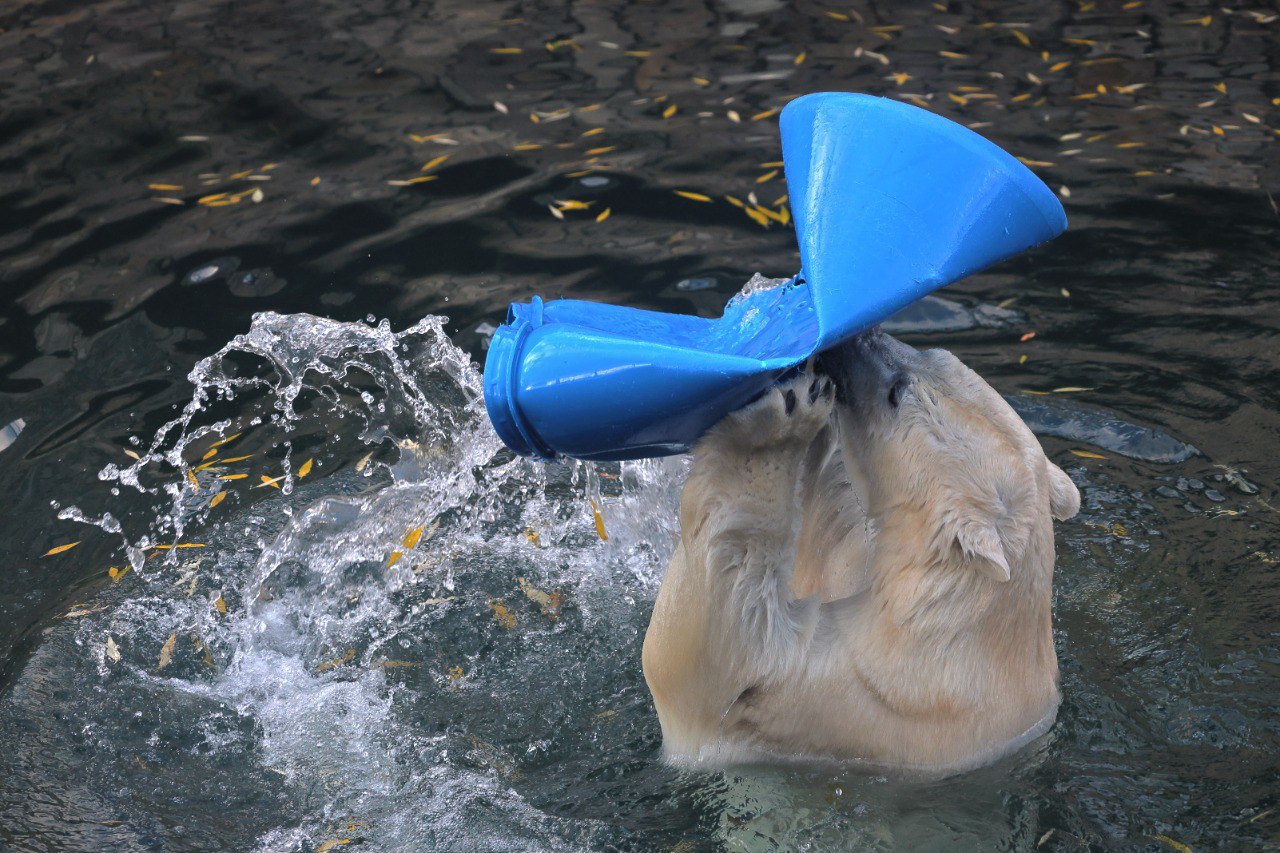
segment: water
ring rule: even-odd
[[[211,3],[160,7],[128,1],[102,6],[26,2],[0,13],[0,278],[11,298],[0,313],[0,478],[6,490],[0,601],[0,847],[45,849],[367,849],[1014,849],[1273,848],[1280,830],[1278,439],[1280,425],[1276,227],[1278,22],[1269,8],[1160,2],[796,7],[762,3],[580,5]],[[909,342],[950,347],[1010,398],[1083,491],[1082,515],[1060,526],[1055,611],[1065,704],[1049,736],[992,768],[928,785],[825,769],[675,772],[658,761],[660,734],[640,673],[639,647],[674,529],[683,461],[552,468],[510,458],[484,423],[475,364],[510,298],[568,295],[712,315],[755,273],[788,277],[797,264],[790,227],[751,218],[724,196],[779,211],[778,138],[769,112],[792,94],[827,87],[916,96],[1025,157],[1062,197],[1073,227],[1050,246],[953,287],[892,321]]]

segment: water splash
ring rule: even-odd
[[[603,466],[530,462],[503,449],[484,414],[480,371],[444,334],[443,318],[430,317],[408,329],[268,313],[191,372],[193,395],[177,417],[160,427],[132,465],[104,467],[101,479],[152,500],[151,518],[92,516],[70,506],[61,515],[119,535],[136,575],[105,590],[72,630],[79,655],[46,662],[59,677],[97,695],[94,703],[69,710],[67,725],[101,737],[113,752],[136,750],[141,765],[186,766],[177,794],[192,794],[193,779],[220,778],[209,765],[249,755],[253,770],[221,783],[251,798],[273,783],[289,803],[256,826],[252,841],[263,849],[303,849],[340,836],[375,836],[386,847],[458,844],[534,849],[588,844],[603,830],[593,821],[556,818],[529,804],[521,784],[567,742],[560,729],[569,724],[579,741],[598,726],[592,701],[648,702],[639,677],[638,642],[657,580],[676,539],[675,503],[686,462],[676,459]],[[160,807],[158,796],[123,771],[126,800],[113,805],[126,815]],[[103,720],[137,715],[137,738],[105,733]],[[105,762],[97,769],[120,786],[122,770]],[[601,677],[619,667],[621,650],[630,673],[623,679]],[[593,505],[601,509],[608,541],[598,535]],[[151,697],[145,709],[133,710],[140,692]]]

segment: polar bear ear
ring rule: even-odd
[[[1070,478],[1063,470],[1049,461],[1048,467],[1050,494],[1050,507],[1052,516],[1059,521],[1065,521],[1075,516],[1080,509],[1080,495],[1078,489]]]
[[[961,526],[957,535],[957,542],[969,565],[991,580],[1002,583],[1010,580],[1010,569],[999,533],[993,524],[981,522],[971,522]]]

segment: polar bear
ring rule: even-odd
[[[719,765],[746,761],[821,758],[944,774],[984,765],[1028,742],[1052,726],[1059,702],[1058,669],[1051,628],[1051,588],[1055,556],[1052,519],[1070,519],[1079,509],[1079,492],[1066,473],[1048,460],[1035,437],[999,394],[946,350],[916,351],[875,329],[828,353],[794,377],[718,423],[694,448],[694,465],[680,500],[681,539],[665,574],[644,643],[643,668],[661,722],[665,755],[674,763]]]

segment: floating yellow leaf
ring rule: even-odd
[[[761,226],[766,228],[770,227],[770,219],[753,206],[744,208],[744,212],[754,221]]]
[[[284,475],[273,478],[264,475],[260,475],[260,484],[254,488],[260,488],[268,486],[278,489],[280,489],[279,482],[285,479]]]
[[[45,557],[55,555],[69,550],[80,544],[82,540],[77,540],[77,541],[52,548],[43,555]]]
[[[237,474],[219,475],[216,479],[225,481],[229,481],[243,479],[248,477],[248,474],[242,473],[235,473]]]
[[[117,582],[126,574],[130,571],[131,566],[126,566],[122,568],[112,567],[108,568],[108,575],[113,582]]]
[[[465,674],[462,668],[458,666],[453,666],[446,673],[451,684],[455,684],[459,680],[464,677]]]
[[[1095,40],[1080,38],[1064,38],[1063,41],[1070,44],[1082,46],[1092,46],[1096,44]]]
[[[541,144],[535,143],[520,143],[513,146],[513,150],[518,151],[526,151],[539,149],[543,147]]]
[[[673,192],[679,196],[688,199],[701,202],[712,202],[711,198],[702,194],[689,191],[677,190]]]
[[[306,477],[311,471],[313,462],[313,458],[309,458],[298,468],[297,475],[300,479]]]
[[[419,526],[409,531],[406,535],[403,541],[403,547],[408,550],[414,549],[417,545],[422,535],[424,528],[423,526]]]
[[[565,218],[563,213],[558,207],[549,204],[548,208],[551,214],[556,218],[562,220]]]
[[[1181,853],[1193,853],[1192,848],[1185,844],[1163,835],[1153,835],[1152,838],[1166,844]]]
[[[1072,64],[1071,61],[1059,61],[1053,65],[1048,69],[1050,73],[1055,73],[1068,67]]]
[[[535,546],[540,545],[540,537],[538,531],[532,527],[528,527],[523,532],[523,534],[528,541]]]
[[[598,222],[603,222],[608,219],[611,214],[611,208],[605,208],[601,213],[596,216],[595,221]]]
[[[1125,142],[1123,143],[1118,143],[1115,147],[1122,149],[1127,149],[1145,147],[1145,142]]]
[[[121,659],[121,654],[116,643],[112,637],[108,636],[106,640],[104,649],[106,657],[113,662],[119,662]]]
[[[904,72],[897,72],[892,74],[888,75],[888,79],[893,79],[896,85],[900,86],[914,78],[910,75]]]
[[[772,116],[778,114],[779,108],[775,107],[755,114],[751,117],[751,121],[759,121]]]
[[[645,58],[651,55],[651,52],[646,50],[632,50],[625,52],[625,55],[637,58]]]
[[[1067,386],[1053,389],[1051,393],[1066,393],[1081,392],[1095,390],[1093,387]]]
[[[390,180],[386,181],[387,185],[400,187],[405,186],[409,186],[436,180],[438,175],[420,175],[413,178],[404,180]]]
[[[741,120],[739,114],[733,110],[729,110],[726,114],[727,118],[731,121],[735,123],[740,123]]]
[[[1031,44],[1030,38],[1026,34],[1020,30],[1015,29],[1011,29],[1010,32],[1017,40],[1025,46],[1030,46]]]
[[[317,186],[321,181],[321,179],[318,175],[310,180],[310,186]]]
[[[1027,360],[1028,359],[1027,355],[1024,354],[1020,356],[1018,364],[1024,364]]]
[[[499,48],[492,48],[488,51],[493,54],[504,55],[513,55],[522,53],[522,48],[516,47],[501,47]]]
[[[445,154],[432,159],[421,167],[420,171],[426,172],[448,160],[451,155]]]
[[[521,590],[528,599],[539,606],[543,615],[553,621],[557,619],[564,600],[563,594],[558,590],[548,593],[536,587],[524,577],[518,577],[517,582]]]
[[[513,629],[517,624],[517,617],[509,611],[502,599],[491,599],[486,603],[493,613],[493,619],[506,629]]]
[[[602,133],[606,130],[604,127],[596,127],[587,130],[579,135],[583,137],[587,137],[597,135]]]
[[[337,846],[346,845],[350,843],[350,839],[346,838],[335,839],[324,841],[317,845],[316,849],[316,853],[330,853]]]
[[[364,456],[356,464],[354,469],[358,472],[363,472],[363,471],[374,454],[373,450]]]
[[[828,10],[824,13],[831,18],[840,21],[847,21],[851,20],[850,16],[844,13]]]
[[[962,59],[967,58],[967,54],[950,51],[944,51],[938,51],[939,55],[945,58],[954,59]]]
[[[383,659],[374,663],[374,666],[384,669],[399,668],[407,668],[420,666],[420,663],[402,660],[397,660]]]
[[[1082,458],[1097,459],[1106,459],[1103,455],[1087,451],[1072,449],[1069,451],[1075,455]]]
[[[212,444],[211,447],[220,447],[234,440],[242,435],[242,432],[228,436],[217,441]]]
[[[342,656],[322,663],[316,669],[316,673],[322,673],[334,669],[347,663],[354,659],[356,653],[355,649],[348,649]]]
[[[774,169],[756,178],[755,182],[758,184],[768,182],[778,175],[778,170]]]
[[[176,633],[172,633],[168,638],[163,645],[159,657],[157,669],[162,669],[168,666],[171,661],[176,639]]]
[[[168,544],[158,545],[152,546],[152,550],[160,551],[176,549],[203,548],[207,546],[205,544],[197,543],[181,543],[176,545]]]
[[[806,60],[807,56],[807,52],[803,51],[796,55],[792,62],[796,65],[800,65]]]
[[[393,551],[390,555],[387,562],[387,568],[391,568],[402,558],[403,554],[401,551]]]
[[[673,104],[665,108],[662,113],[662,117],[665,119],[670,118],[677,113],[677,106]]]
[[[608,541],[608,536],[605,527],[604,521],[595,501],[592,499],[590,503],[593,513],[596,530],[599,537],[602,541]]]
[[[1205,16],[1201,18],[1183,20],[1179,23],[1188,24],[1197,24],[1204,27],[1208,27],[1212,22],[1212,16]]]
[[[213,602],[214,608],[221,614],[225,615],[228,611],[225,601],[221,595]]]

